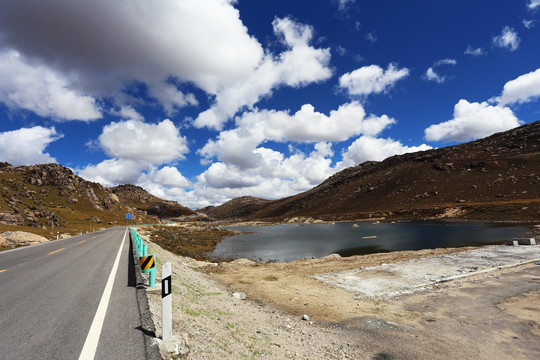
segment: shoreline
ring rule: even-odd
[[[172,252],[178,255],[191,257],[198,260],[213,262],[231,262],[241,257],[223,257],[215,256],[211,254],[220,242],[231,236],[241,235],[249,233],[235,230],[223,229],[225,227],[246,226],[261,227],[281,225],[309,225],[315,223],[306,223],[302,222],[292,223],[276,223],[246,222],[230,223],[224,224],[220,222],[206,223],[202,224],[197,222],[184,222],[173,225],[169,224],[161,226],[146,226],[141,228],[143,234],[147,235],[151,238],[159,245]],[[540,225],[534,225],[540,222],[515,222],[511,221],[505,222],[462,221],[461,219],[453,219],[452,221],[444,220],[389,220],[382,222],[376,222],[373,224],[396,223],[447,223],[451,224],[462,223],[495,224],[503,226],[506,224],[510,227],[515,226],[520,226],[530,227],[529,235],[536,236],[540,235]],[[274,260],[260,261],[256,259],[249,260],[261,263],[269,262],[278,263],[283,261]],[[314,259],[318,259],[333,255],[345,258],[351,257],[331,253]],[[395,252],[399,250],[388,250],[390,251],[370,252],[366,254],[387,253]],[[299,260],[309,260],[312,258],[300,258],[284,262],[289,262]],[[175,244],[179,242],[185,242],[187,238],[189,243],[180,246]],[[350,223],[353,227],[356,222],[346,221],[340,222],[341,223]],[[314,224],[325,224],[332,225],[332,223],[324,223],[318,222]],[[478,247],[493,245],[496,243],[492,244],[481,245]],[[469,247],[467,245],[456,247],[458,248]],[[499,241],[499,245],[504,241]]]

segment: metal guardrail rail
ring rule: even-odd
[[[143,273],[149,273],[149,287],[155,287],[155,272],[156,266],[155,255],[153,254],[148,255],[147,250],[147,246],[144,242],[142,237],[131,227],[130,228],[131,236],[135,245],[137,255],[139,259],[141,271]]]

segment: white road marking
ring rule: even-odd
[[[96,352],[104,321],[111,295],[115,277],[116,275],[122,251],[127,233],[127,228],[116,258],[103,293],[94,318],[79,358],[79,360],[93,360]]]

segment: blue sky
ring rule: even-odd
[[[477,139],[540,119],[540,0],[369,1],[353,0],[272,1],[218,0],[88,0],[84,2],[65,0],[3,0],[0,4],[0,160],[16,165],[56,162],[70,168],[84,178],[110,186],[132,182],[163,198],[175,200],[192,208],[219,204],[237,196],[247,195],[275,199],[308,190],[344,168],[398,154],[441,147]]]

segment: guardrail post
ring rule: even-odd
[[[155,287],[155,266],[149,273],[149,287]]]
[[[138,247],[137,245],[138,256],[141,257],[143,256],[142,244],[142,240],[140,236],[136,236],[138,237]]]

